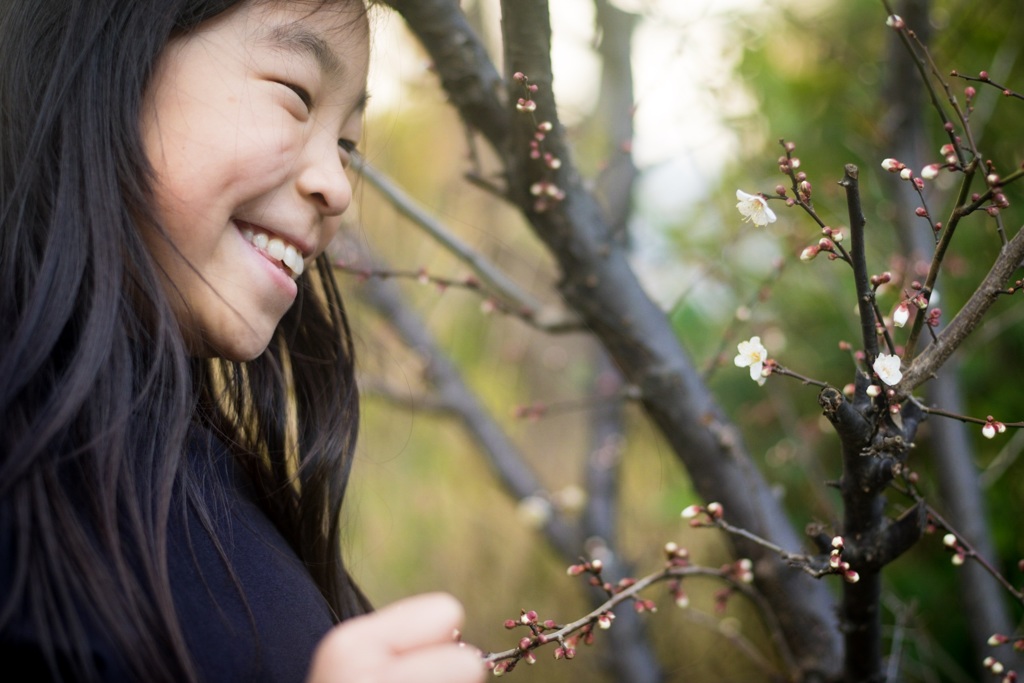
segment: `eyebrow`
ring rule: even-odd
[[[276,26],[266,33],[265,39],[276,46],[294,53],[313,57],[322,71],[326,73],[340,73],[343,69],[342,61],[326,41],[318,34],[306,27],[299,24],[285,24]]]

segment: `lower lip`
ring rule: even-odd
[[[286,293],[290,301],[293,301],[297,295],[298,288],[296,283],[291,277],[289,272],[285,270],[276,262],[270,259],[263,253],[257,249],[242,234],[242,226],[236,222],[236,226],[239,230],[239,236],[251,252],[256,256],[262,267],[267,272],[276,287]]]

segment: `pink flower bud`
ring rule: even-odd
[[[701,506],[695,504],[687,507],[681,512],[681,516],[686,519],[691,519],[696,517],[702,510]]]
[[[936,163],[928,164],[921,170],[920,175],[923,179],[930,180],[938,176],[939,172],[941,169],[941,165]]]
[[[817,245],[812,245],[803,249],[799,257],[801,261],[809,261],[814,259],[818,254],[820,250]]]
[[[895,158],[885,158],[881,163],[881,167],[885,170],[891,172],[896,172],[901,170],[905,166]]]
[[[904,28],[905,24],[901,17],[894,14],[887,17],[886,22],[887,26],[896,30],[900,30]]]
[[[910,180],[913,176],[911,169],[904,167],[899,171],[901,179],[906,180]]]

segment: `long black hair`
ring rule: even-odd
[[[169,38],[231,8],[241,0],[35,0],[0,3],[0,522],[13,530],[13,571],[10,594],[0,596],[0,632],[16,612],[28,613],[42,654],[53,662],[62,651],[76,677],[96,677],[86,643],[87,618],[105,631],[140,679],[179,681],[195,677],[176,617],[166,567],[166,527],[176,490],[197,506],[184,453],[186,440],[198,425],[230,443],[254,482],[261,505],[304,562],[339,620],[370,609],[341,562],[339,518],[359,420],[352,343],[340,295],[325,257],[299,279],[299,298],[283,319],[267,352],[243,365],[191,358],[138,227],[144,222],[159,227],[151,207],[151,174],[140,135],[141,101],[154,66]]]

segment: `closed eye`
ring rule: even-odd
[[[351,154],[355,152],[358,144],[354,141],[346,139],[339,139],[338,142],[339,147],[346,153]]]
[[[311,110],[313,102],[311,97],[307,90],[306,90],[300,86],[290,83],[281,81],[283,82],[280,83],[296,94],[305,106],[307,110]]]

